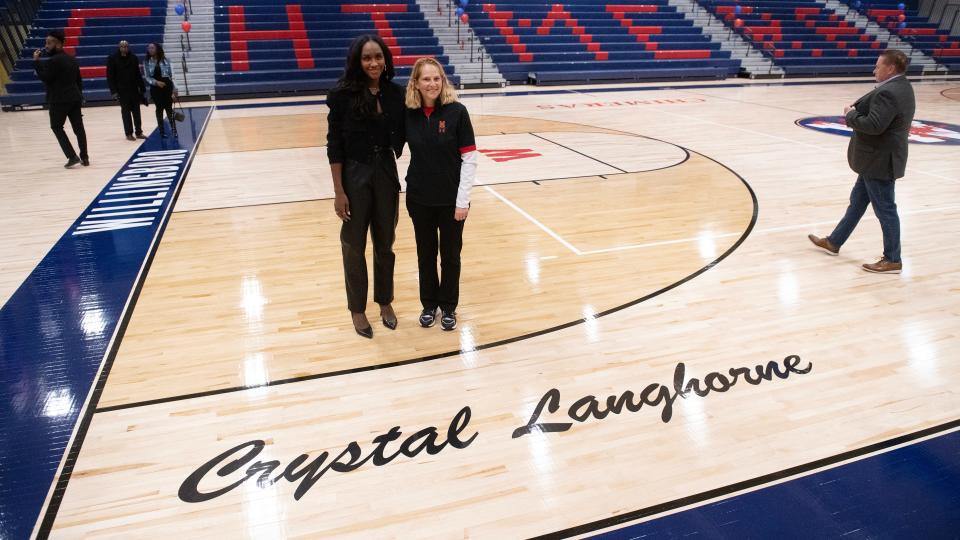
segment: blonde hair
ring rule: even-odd
[[[422,107],[422,100],[420,92],[416,87],[416,83],[426,65],[433,65],[438,71],[442,80],[441,92],[439,98],[440,104],[449,104],[457,101],[457,94],[454,88],[450,84],[443,68],[437,60],[431,57],[422,57],[417,60],[413,66],[407,86],[405,101],[406,108],[414,109],[418,109]]]

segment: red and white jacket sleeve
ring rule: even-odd
[[[458,128],[458,144],[462,162],[460,172],[460,179],[456,202],[457,208],[469,208],[471,191],[476,179],[478,156],[473,129],[468,113],[465,108]]]

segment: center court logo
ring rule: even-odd
[[[442,427],[428,426],[410,435],[404,435],[400,426],[395,426],[373,438],[369,444],[352,441],[334,458],[330,451],[325,450],[314,456],[304,453],[284,464],[278,459],[257,459],[267,447],[266,439],[256,439],[242,443],[219,454],[194,470],[183,482],[178,491],[179,499],[187,503],[202,503],[222,496],[247,482],[262,489],[284,482],[296,484],[293,499],[300,500],[328,472],[345,473],[355,470],[368,463],[375,467],[386,466],[397,457],[415,458],[422,453],[437,455],[448,447],[463,450],[470,446],[480,434],[472,428],[468,429],[472,414],[470,406],[463,406],[451,420],[444,436]],[[636,391],[626,390],[618,394],[603,396],[587,395],[573,401],[565,411],[561,411],[561,391],[555,388],[548,390],[540,399],[527,423],[513,430],[512,439],[536,433],[548,434],[568,431],[576,424],[592,420],[603,421],[606,417],[660,408],[660,420],[666,424],[672,419],[674,403],[679,399],[705,398],[711,394],[727,392],[740,382],[755,386],[778,379],[785,380],[794,375],[803,375],[812,372],[812,361],[804,363],[798,355],[789,355],[782,362],[772,361],[747,367],[735,367],[728,370],[711,372],[701,379],[687,376],[685,364],[677,363],[671,384],[651,383]],[[572,421],[540,421],[555,414],[561,417],[547,419]]]
[[[920,144],[947,145],[960,145],[960,125],[956,125],[915,119],[912,123],[908,142]],[[803,127],[837,135],[850,136],[853,130],[846,125],[844,116],[818,116],[797,120],[796,124]]]

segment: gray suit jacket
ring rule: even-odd
[[[867,178],[893,180],[904,176],[908,154],[908,137],[915,110],[915,99],[912,86],[904,75],[884,84],[862,97],[854,104],[854,108],[846,116],[846,123],[854,131],[848,147],[848,163],[852,170]]]

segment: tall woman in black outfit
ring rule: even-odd
[[[333,178],[336,214],[342,220],[341,241],[348,305],[356,332],[363,337],[372,338],[373,332],[365,313],[368,288],[368,280],[365,251],[368,228],[373,242],[374,301],[380,305],[380,314],[383,325],[392,330],[396,328],[397,318],[392,306],[395,256],[393,250],[398,214],[400,184],[396,164],[404,144],[404,90],[391,81],[395,74],[391,53],[379,36],[365,35],[356,39],[350,48],[344,73],[327,98],[328,116],[327,152]]]
[[[460,257],[464,226],[470,208],[470,192],[475,180],[477,157],[473,128],[466,108],[460,103],[440,64],[434,58],[421,58],[414,64],[405,97],[406,111],[406,136],[410,149],[411,159],[406,179],[407,184],[406,205],[414,227],[418,259],[420,298],[423,309],[419,321],[422,327],[434,326],[439,311],[442,330],[449,331],[457,327],[456,309],[459,302]],[[440,257],[440,274],[436,273],[438,252]]]

